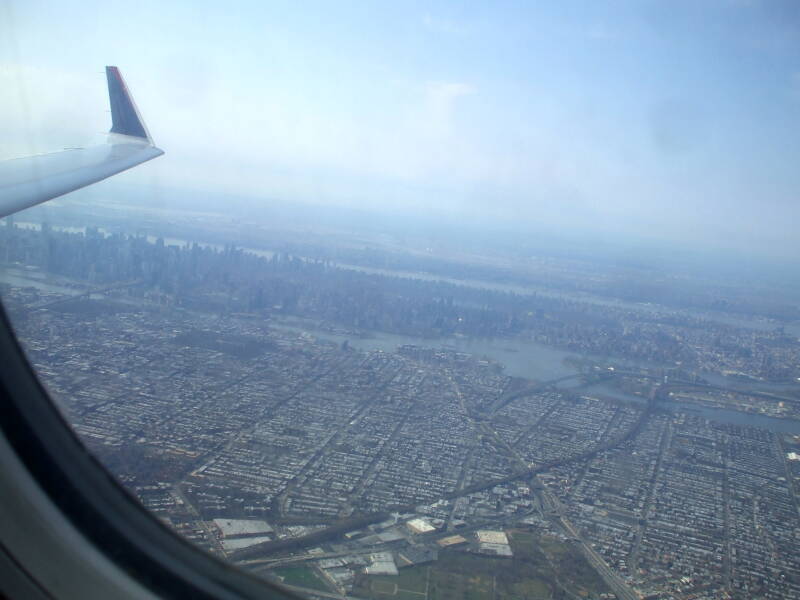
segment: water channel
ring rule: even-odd
[[[663,406],[675,412],[694,414],[715,421],[729,424],[764,428],[777,433],[800,435],[800,421],[789,419],[783,419],[769,416],[681,401],[673,400]],[[580,388],[582,393],[614,398],[623,401],[641,403],[645,401],[642,397],[622,391],[606,383],[601,382]]]

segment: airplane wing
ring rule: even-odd
[[[106,71],[112,117],[112,126],[105,144],[0,162],[0,218],[75,190],[84,187],[159,156],[165,152],[155,146],[141,118],[125,83],[117,67],[107,66]]]

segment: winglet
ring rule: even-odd
[[[112,118],[112,127],[110,132],[145,139],[151,144],[153,143],[118,68],[114,66],[107,66],[106,71]]]

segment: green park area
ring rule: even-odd
[[[557,600],[563,598],[595,598],[607,590],[604,583],[576,549],[569,544],[554,537],[524,530],[509,530],[509,536],[514,558],[498,558],[467,553],[462,550],[448,549],[440,552],[438,561],[429,564],[401,569],[399,576],[359,576],[353,591],[353,596],[378,600]]]
[[[277,575],[287,585],[327,592],[334,591],[321,578],[314,570],[306,567],[285,567],[272,570],[272,574]]]

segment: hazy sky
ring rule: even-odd
[[[529,223],[613,231],[642,230],[659,236],[745,246],[779,254],[800,253],[797,231],[800,213],[800,2],[728,0],[438,3],[434,2],[150,2],[146,0],[64,3],[0,1],[0,157],[84,144],[109,127],[103,65],[119,65],[155,140],[168,154],[122,176],[126,181],[171,188],[211,188],[257,196],[331,203],[362,204]]]

